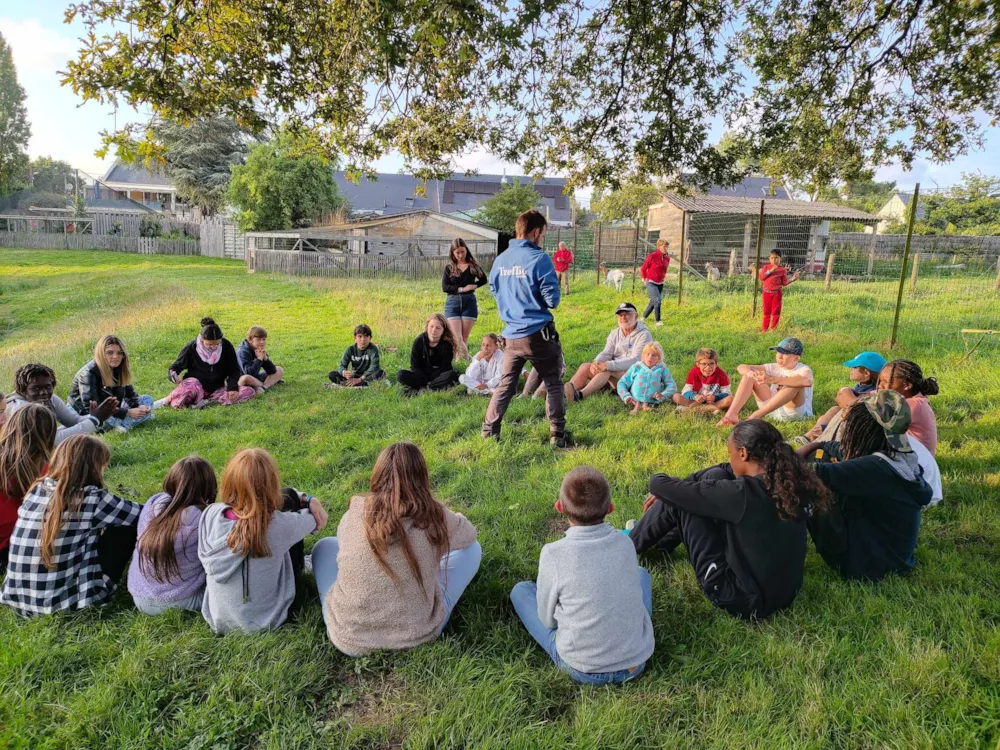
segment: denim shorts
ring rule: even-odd
[[[476,295],[474,292],[459,294],[451,294],[447,295],[445,307],[445,319],[451,319],[474,320],[478,319],[478,305]]]

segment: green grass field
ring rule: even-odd
[[[942,394],[933,400],[940,431],[939,459],[947,498],[924,515],[914,575],[869,586],[842,582],[810,551],[803,590],[792,608],[763,623],[743,624],[711,607],[682,554],[644,558],[653,579],[656,650],[642,679],[622,687],[580,688],[556,669],[518,623],[506,596],[515,582],[534,577],[540,546],[562,534],[553,504],[562,475],[576,464],[592,464],[607,473],[613,487],[616,526],[639,514],[648,476],[659,470],[680,475],[725,458],[724,433],[700,417],[661,412],[629,417],[617,397],[596,397],[569,409],[572,450],[551,451],[541,401],[516,401],[508,413],[500,446],[477,437],[486,402],[456,391],[403,400],[397,387],[373,387],[362,394],[321,388],[359,321],[373,326],[378,344],[400,348],[382,359],[390,372],[402,366],[427,314],[444,306],[437,283],[329,281],[246,274],[242,264],[202,258],[0,250],[0,390],[9,391],[16,366],[38,360],[55,368],[62,396],[102,333],[117,333],[127,343],[139,390],[160,398],[170,390],[165,368],[209,313],[235,343],[251,323],[268,327],[271,356],[286,368],[287,385],[241,406],[180,413],[168,411],[128,435],[109,435],[113,456],[106,480],[112,491],[142,502],[155,491],[172,462],[194,451],[208,458],[219,472],[236,449],[258,445],[276,455],[285,483],[315,492],[332,515],[326,533],[332,534],[351,494],[364,490],[376,456],[391,441],[412,440],[425,450],[438,497],[476,523],[485,555],[482,567],[440,640],[409,652],[345,659],[328,642],[312,580],[298,619],[271,635],[215,637],[197,614],[140,615],[124,591],[102,610],[26,620],[0,610],[0,748],[103,748],[662,747],[995,748],[1000,738],[1000,379],[995,348],[986,344],[968,360],[958,331],[975,301],[923,300],[920,320],[906,315],[900,354],[914,358],[941,382]],[[786,295],[782,335],[799,335],[816,374],[815,408],[826,409],[847,374],[841,363],[864,345],[887,337],[884,305],[876,317],[862,306],[886,290],[801,284]],[[731,374],[740,361],[765,362],[776,337],[756,334],[745,295],[711,293],[693,283],[684,308],[666,303],[664,328],[654,329],[674,376],[682,379],[698,346],[713,345]],[[620,300],[645,298],[602,288],[583,274],[556,315],[571,368],[600,350]],[[492,298],[481,291],[479,334],[500,328]]]

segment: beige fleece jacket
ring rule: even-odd
[[[423,531],[414,529],[409,521],[403,522],[422,577],[422,584],[411,574],[401,544],[390,544],[385,560],[400,581],[397,585],[379,564],[365,536],[364,517],[368,496],[354,496],[338,527],[338,574],[324,601],[324,613],[331,642],[342,652],[354,657],[375,649],[407,649],[432,640],[437,636],[445,616],[441,590],[436,577],[441,559]],[[463,549],[477,541],[477,530],[464,516],[445,508],[450,550]]]

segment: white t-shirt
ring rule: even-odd
[[[907,438],[922,470],[924,479],[932,489],[933,493],[932,498],[927,507],[935,505],[943,499],[943,487],[939,468],[934,457],[925,445],[908,433]]]
[[[812,369],[800,361],[792,368],[781,367],[775,362],[764,364],[764,371],[767,376],[773,378],[807,377],[811,383],[814,379]],[[784,405],[783,410],[800,418],[813,416],[812,400],[813,396],[813,385],[804,389],[804,401],[802,405],[797,407],[791,403]],[[778,391],[777,385],[771,384],[772,395]]]

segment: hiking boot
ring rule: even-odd
[[[551,445],[557,449],[565,449],[567,446],[566,441],[564,436],[558,435],[552,435],[549,440],[550,445]]]

